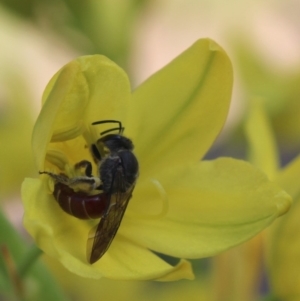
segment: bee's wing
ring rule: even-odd
[[[123,193],[119,192],[115,193],[110,196],[110,207],[107,214],[102,217],[99,224],[90,231],[87,243],[87,251],[88,261],[92,264],[98,260],[102,257],[109,247],[117,232],[129,201],[132,195],[132,192],[134,188],[134,184],[128,191]],[[118,171],[115,176],[115,180],[117,184],[121,191],[125,185],[123,177]]]

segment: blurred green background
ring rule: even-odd
[[[15,239],[29,241],[22,227],[22,206],[20,200],[20,187],[24,177],[35,176],[37,172],[34,166],[30,147],[31,131],[40,108],[40,101],[43,90],[51,76],[63,65],[77,56],[97,53],[104,54],[124,68],[129,75],[133,88],[189,46],[196,40],[203,37],[210,37],[224,47],[233,61],[235,74],[235,82],[232,105],[228,120],[223,132],[207,157],[212,158],[223,154],[245,159],[247,154],[243,123],[250,101],[260,98],[271,124],[280,150],[281,161],[284,165],[299,153],[300,141],[300,2],[296,0],[247,0],[243,1],[189,0],[89,0],[85,1],[71,0],[0,0],[0,7],[0,169],[0,196],[2,211],[22,236]],[[264,275],[260,239],[256,238],[248,247],[242,246],[234,251],[239,257],[228,253],[210,260],[194,261],[197,277],[194,282],[183,281],[179,284],[168,284],[141,282],[119,282],[107,280],[99,281],[80,279],[73,275],[65,275],[66,271],[48,258],[46,262],[50,265],[57,281],[64,289],[65,297],[69,300],[181,300],[185,298],[189,300],[258,300],[268,295],[267,279]],[[38,284],[37,276],[32,276],[30,287]],[[239,265],[246,269],[244,273],[236,270]],[[8,300],[15,300],[14,294],[7,294]],[[224,280],[230,273],[234,278]],[[6,243],[1,235],[1,245]],[[6,276],[0,274],[0,280]],[[233,284],[238,280],[239,285]]]

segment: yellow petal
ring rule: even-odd
[[[269,263],[268,268],[271,281],[271,288],[275,295],[281,300],[300,300],[300,285],[299,287],[300,280],[300,241],[299,237],[300,229],[300,199],[298,197],[293,204],[293,206],[287,215],[278,220],[272,228],[272,240],[270,240],[268,262]]]
[[[120,232],[135,241],[155,251],[177,257],[184,258],[196,258],[210,256],[243,242],[252,237],[266,227],[280,215],[284,213],[289,209],[291,202],[290,196],[274,183],[270,182],[264,174],[246,162],[227,158],[223,158],[212,161],[203,161],[196,165],[173,168],[163,171],[157,175],[157,179],[165,189],[169,204],[169,210],[166,216],[160,219],[137,218],[139,213],[151,212],[151,205],[158,202],[153,198],[152,187],[145,181],[141,181],[137,187],[128,209],[130,213],[124,221]]]
[[[38,117],[33,131],[32,144],[33,151],[37,166],[39,170],[43,170],[46,152],[46,149],[55,131],[59,131],[65,127],[69,130],[71,127],[76,128],[79,121],[75,118],[78,118],[78,114],[75,114],[74,119],[70,113],[70,118],[66,118],[66,108],[70,107],[70,112],[74,113],[77,110],[72,110],[72,108],[77,108],[81,105],[83,111],[88,101],[88,92],[86,83],[84,78],[80,72],[79,66],[76,62],[72,62],[60,71],[56,77],[55,75],[55,82],[50,82],[52,89],[48,96],[46,101]],[[68,98],[68,95],[72,95],[73,97]]]
[[[158,278],[154,280],[166,282],[171,281],[175,281],[181,279],[185,279],[194,280],[194,275],[192,271],[192,266],[190,262],[182,259],[175,267],[176,268],[172,269],[170,273],[166,274],[159,278]],[[183,276],[184,274],[184,278]]]
[[[43,170],[46,151],[49,142],[69,140],[79,136],[92,122],[105,119],[114,119],[121,120],[125,119],[126,107],[127,103],[130,98],[130,86],[127,76],[121,68],[104,56],[96,55],[81,57],[71,62],[62,68],[51,80],[46,88],[43,97],[43,106],[34,128],[32,142],[33,151],[39,170]]]
[[[223,49],[210,39],[204,39],[198,41],[164,68],[152,76],[133,93],[133,101],[130,111],[130,117],[126,126],[127,133],[134,141],[137,155],[141,160],[145,172],[150,171],[154,166],[163,169],[168,166],[176,164],[182,161],[197,161],[205,154],[220,131],[225,121],[229,108],[233,78],[231,63]]]
[[[117,235],[107,253],[99,261],[92,265],[89,264],[86,259],[86,243],[89,231],[92,227],[88,222],[77,219],[63,212],[51,194],[47,193],[47,188],[42,180],[34,179],[26,179],[22,186],[22,196],[25,209],[24,224],[27,230],[35,240],[37,245],[48,255],[57,258],[66,268],[80,276],[92,278],[108,277],[114,279],[159,279],[163,281],[175,280],[185,278],[191,279],[193,275],[191,266],[185,262],[182,262],[178,265],[174,267],[168,264],[144,247],[129,240],[119,235]]]
[[[113,279],[120,279],[135,280],[133,279],[145,280],[149,279],[164,281],[172,281],[182,279],[193,279],[192,266],[185,261],[181,261],[178,265],[173,267],[164,261],[141,245],[123,237],[124,236],[118,234],[114,240],[108,252],[95,264],[94,268],[99,268],[105,277]]]
[[[300,268],[300,242],[299,238],[300,228],[300,222],[299,218],[300,210],[300,189],[299,185],[300,167],[300,158],[299,156],[280,172],[276,178],[276,182],[280,185],[285,188],[288,193],[293,197],[294,201],[293,205],[288,214],[277,221],[270,229],[267,243],[268,259],[268,266],[271,282],[271,286],[276,295],[283,300],[298,300],[300,297],[300,290],[299,286],[300,280],[300,276],[299,272]]]
[[[279,155],[278,153],[274,135],[269,121],[267,116],[263,108],[263,99],[252,99],[249,105],[250,108],[246,122],[246,133],[249,145],[249,161],[262,170],[272,179],[273,179],[278,170],[279,166]]]
[[[297,198],[299,196],[300,192],[299,177],[300,179],[300,156],[299,156],[290,163],[282,170],[278,174],[276,178],[276,182],[288,192],[293,198]]]

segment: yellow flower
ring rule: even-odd
[[[210,161],[199,161],[205,154],[222,128],[229,108],[232,84],[232,67],[227,55],[217,44],[207,38],[197,42],[169,64],[150,78],[131,94],[128,78],[122,70],[107,58],[99,55],[81,57],[69,63],[54,76],[48,85],[43,96],[43,106],[33,132],[32,146],[38,170],[45,170],[70,175],[74,164],[82,160],[93,161],[88,147],[100,138],[99,133],[108,129],[109,125],[91,125],[94,121],[109,120],[120,120],[125,128],[124,135],[132,139],[135,146],[134,151],[140,166],[140,174],[132,197],[118,232],[109,249],[101,259],[91,266],[86,259],[86,242],[90,228],[97,222],[79,220],[62,211],[52,195],[53,187],[52,179],[45,175],[37,179],[25,179],[22,189],[25,210],[24,225],[41,249],[49,255],[56,258],[69,270],[85,277],[98,278],[103,276],[114,279],[158,279],[164,281],[193,277],[190,264],[182,259],[176,267],[167,263],[153,252],[161,253],[180,258],[198,258],[211,256],[249,239],[271,223],[276,217],[286,212],[290,205],[290,198],[280,187],[269,181],[264,174],[246,162],[227,158]],[[96,166],[92,168],[95,174]]]
[[[270,279],[270,283],[271,293],[279,300],[292,301],[300,299],[300,272],[300,222],[299,218],[300,212],[300,187],[299,183],[300,171],[300,155],[291,161],[287,166],[280,168],[279,163],[279,156],[275,140],[270,121],[264,109],[264,101],[261,99],[255,99],[251,102],[250,111],[246,125],[247,134],[250,144],[252,162],[267,173],[269,177],[281,186],[291,195],[294,200],[291,210],[284,216],[279,219],[269,228],[264,237],[264,243],[267,267]]]
[[[290,212],[275,223],[270,230],[270,235],[268,243],[268,260],[270,276],[271,288],[276,295],[280,300],[295,301],[300,299],[300,290],[299,286],[300,280],[300,276],[299,272],[300,268],[300,224],[299,220],[300,208],[300,191],[299,187],[300,165],[300,156],[299,156],[280,172],[276,178],[276,182],[281,184],[290,194],[293,198],[294,202]]]

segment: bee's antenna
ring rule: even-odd
[[[107,123],[118,123],[119,127],[106,130],[100,133],[101,136],[112,131],[118,130],[120,135],[121,134],[122,134],[125,128],[123,126],[122,128],[122,123],[120,121],[114,120],[104,120],[100,121],[97,121],[92,123],[92,125],[102,124]]]

